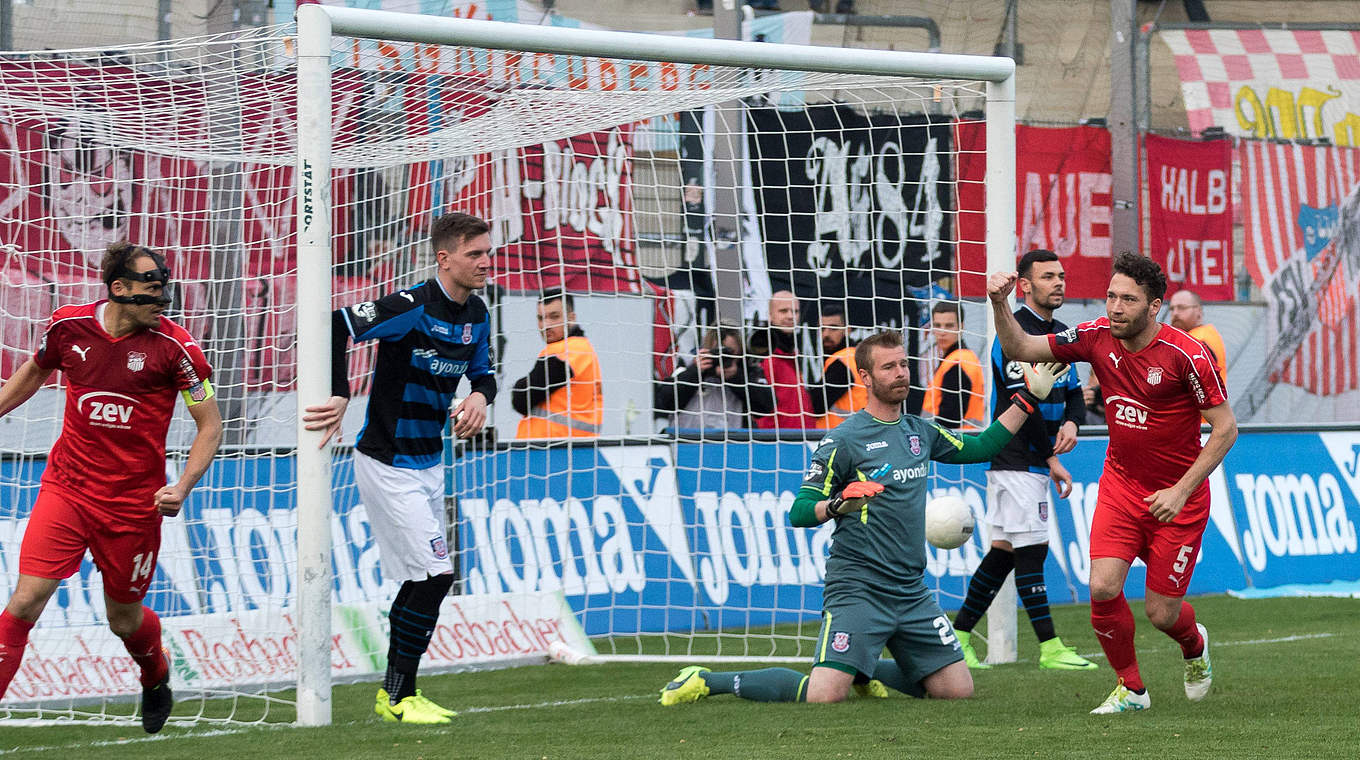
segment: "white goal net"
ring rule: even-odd
[[[449,544],[459,574],[422,671],[540,660],[555,638],[614,657],[809,657],[830,530],[792,530],[785,516],[817,442],[855,395],[835,384],[835,352],[885,326],[905,330],[920,403],[942,417],[974,411],[990,385],[980,273],[1013,255],[1013,185],[1008,173],[1012,112],[1003,67],[990,59],[809,49],[793,55],[783,46],[535,29],[536,40],[456,44],[444,31],[496,35],[493,25],[329,9],[338,29],[325,54],[331,89],[319,112],[299,103],[299,40],[294,26],[101,51],[52,51],[0,57],[0,223],[5,227],[3,377],[30,356],[54,307],[102,297],[95,267],[105,244],[123,238],[166,251],[177,285],[174,317],[201,342],[213,367],[227,432],[223,450],[179,519],[165,520],[162,555],[149,599],[165,625],[177,693],[190,698],[175,720],[291,721],[296,705],[269,692],[295,683],[310,640],[330,643],[318,679],[376,679],[387,656],[386,612],[397,586],[385,580],[343,445],[333,451],[332,487],[319,486],[313,442],[298,446],[295,410],[328,382],[326,308],[356,304],[430,278],[429,222],[455,209],[487,218],[496,248],[489,301],[499,395],[485,434],[472,442],[447,441]],[[11,717],[131,719],[138,690],[135,667],[103,623],[100,578],[88,561],[49,604],[0,712]],[[528,382],[544,342],[535,324],[542,290],[570,292],[575,323],[597,354],[600,394],[587,438],[524,439],[517,403],[551,407],[553,389]],[[61,416],[63,387],[57,382],[0,422],[0,592],[14,588],[21,535]],[[961,344],[980,357],[979,382],[959,396],[926,392],[956,336],[927,329],[933,305],[961,302]],[[927,579],[954,610],[985,544],[978,538],[958,551],[930,551]],[[936,466],[931,485],[984,510],[980,469]],[[344,442],[359,433],[373,352],[360,345],[349,357],[354,394]],[[170,433],[170,471],[181,461],[193,430],[183,412]],[[329,686],[308,681],[301,689],[324,705],[302,722],[327,721]],[[714,364],[684,375],[701,348],[714,349]],[[770,305],[797,301],[786,330]],[[328,560],[305,543],[329,529]],[[307,598],[303,579],[322,579],[325,599]],[[525,29],[501,24],[507,40]]]

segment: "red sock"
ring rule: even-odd
[[[25,651],[29,633],[35,624],[18,618],[5,610],[0,615],[0,699],[4,696],[10,683],[20,666]]]
[[[1196,624],[1194,609],[1188,602],[1182,601],[1178,618],[1172,627],[1163,631],[1179,644],[1186,659],[1199,657],[1203,652],[1203,641]]]
[[[134,633],[123,640],[127,650],[142,671],[140,681],[144,687],[152,687],[168,674],[168,664],[162,652],[161,627],[158,617],[150,608],[143,606],[144,618],[141,625]]]
[[[1109,600],[1091,600],[1091,623],[1109,663],[1127,688],[1134,691],[1143,691],[1144,687],[1139,670],[1134,645],[1135,622],[1130,608],[1122,592],[1119,596]]]

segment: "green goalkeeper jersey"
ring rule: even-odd
[[[826,567],[826,590],[832,593],[842,582],[893,593],[918,592],[924,588],[925,551],[924,518],[930,460],[947,460],[964,446],[956,436],[916,416],[903,414],[896,422],[882,422],[861,409],[836,427],[820,442],[801,488],[815,491],[819,499],[830,498],[854,480],[874,480],[885,488],[860,510],[838,518]]]

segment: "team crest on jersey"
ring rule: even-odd
[[[139,372],[144,369],[147,356],[145,353],[132,351],[127,354],[127,369],[133,372]]]
[[[1049,510],[1047,501],[1042,501],[1038,503],[1038,513],[1041,521],[1048,521],[1048,512]]]
[[[838,653],[843,653],[848,651],[850,647],[850,634],[846,632],[834,632],[830,644],[832,650]]]
[[[464,344],[471,344],[473,339],[473,326],[471,323],[463,324],[463,328],[461,336],[461,342]]]
[[[909,436],[909,449],[913,455],[919,455],[922,450],[921,441],[919,435],[914,434]]]
[[[363,302],[352,305],[351,310],[357,317],[365,322],[371,322],[375,320],[377,315],[376,310],[376,305],[372,302]]]
[[[445,537],[441,536],[436,538],[430,539],[430,543],[434,556],[438,559],[445,559],[449,556]]]
[[[1159,385],[1162,379],[1163,369],[1160,367],[1152,367],[1148,369],[1147,380],[1148,385]]]

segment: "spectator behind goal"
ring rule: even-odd
[[[752,334],[749,345],[753,353],[765,354],[760,364],[766,381],[774,389],[775,403],[774,414],[756,417],[756,426],[765,429],[804,429],[817,427],[817,419],[825,410],[816,406],[804,383],[798,364],[796,336],[800,303],[793,293],[787,290],[774,292],[768,303],[769,327],[756,329]]]
[[[519,422],[516,437],[520,439],[598,437],[603,417],[601,374],[597,354],[576,321],[573,296],[557,288],[542,292],[537,308],[537,324],[545,344],[529,374],[515,382],[511,395],[512,407],[525,418]]]
[[[957,302],[940,301],[932,308],[931,323],[935,346],[935,357],[938,362],[933,372],[923,403],[923,413],[947,429],[977,430],[982,428],[985,412],[983,396],[983,372],[981,363],[976,355],[964,345],[960,337],[962,321],[961,305]]]
[[[657,381],[654,387],[654,405],[658,416],[673,416],[672,426],[681,429],[725,430],[751,427],[751,414],[768,415],[774,411],[774,392],[765,379],[759,363],[745,356],[740,328],[725,324],[708,329],[693,361],[678,368],[670,377]]]

